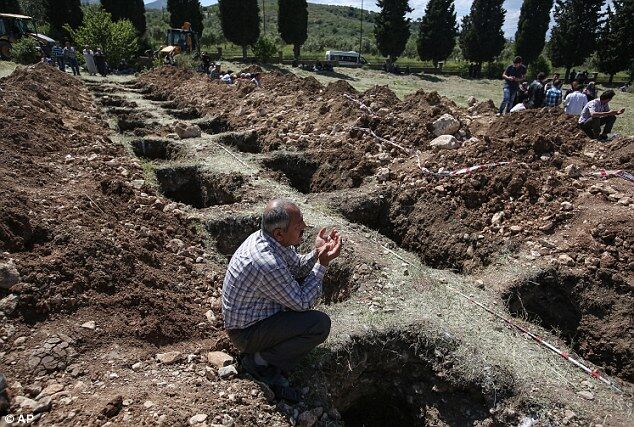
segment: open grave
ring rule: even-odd
[[[179,153],[183,151],[182,143],[171,140],[148,138],[141,139],[136,139],[131,141],[130,144],[134,153],[138,157],[154,160],[173,160],[177,158]]]
[[[215,240],[216,247],[221,254],[229,259],[247,237],[259,229],[261,224],[261,219],[259,215],[236,215],[227,217],[206,220],[204,224],[206,230],[211,238]]]
[[[204,208],[216,205],[237,203],[241,198],[240,190],[246,181],[242,175],[236,173],[227,174],[204,172],[199,166],[177,166],[160,168],[155,171],[160,190],[164,195],[172,200],[186,204],[196,208]]]

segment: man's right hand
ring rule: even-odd
[[[328,266],[331,261],[336,258],[340,255],[342,243],[342,239],[339,233],[337,232],[323,245],[317,249],[318,253],[318,260],[320,264],[324,266]]]

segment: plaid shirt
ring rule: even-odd
[[[316,262],[316,251],[300,256],[293,247],[283,247],[269,235],[260,230],[250,235],[234,254],[229,264],[222,288],[222,309],[226,329],[242,329],[284,310],[305,311],[312,308],[322,292],[322,283],[326,268]]]
[[[546,91],[545,102],[545,106],[548,107],[554,107],[560,104],[560,103],[562,99],[562,91],[554,86],[552,87]]]

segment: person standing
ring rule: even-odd
[[[72,70],[74,76],[79,76],[80,74],[79,67],[77,59],[77,53],[75,47],[71,46],[71,42],[66,42],[66,45],[63,51],[65,61],[69,64]]]
[[[92,76],[96,75],[97,74],[97,70],[96,65],[94,59],[94,54],[93,52],[87,44],[84,48],[83,53],[86,64],[86,66],[88,73]]]
[[[584,93],[586,96],[588,101],[591,101],[597,98],[597,94],[595,82],[591,81],[592,82],[589,82],[584,91]]]
[[[107,69],[105,57],[100,48],[97,48],[94,54],[94,61],[98,71],[101,76],[106,77],[107,73]]]
[[[566,114],[574,116],[580,116],[583,109],[588,102],[587,97],[582,93],[585,86],[581,85],[575,85],[574,90],[569,93],[564,100],[564,110]]]
[[[528,101],[529,108],[542,108],[544,101],[544,81],[546,77],[546,73],[540,72],[537,76],[536,80],[531,83],[528,89]]]
[[[522,64],[523,60],[521,56],[516,56],[513,61],[513,64],[508,66],[502,76],[505,81],[503,89],[503,102],[502,100],[497,116],[508,113],[513,106],[519,88],[519,84],[524,80],[526,72],[526,67]]]
[[[547,107],[555,107],[559,105],[562,100],[561,81],[557,79],[553,81],[552,86],[546,91],[545,96],[545,101],[544,105]]]
[[[63,48],[59,45],[59,42],[56,42],[51,50],[51,52],[55,60],[60,71],[66,72],[65,71],[65,65],[64,52]]]
[[[602,93],[599,98],[588,102],[584,107],[581,113],[578,123],[580,127],[590,138],[604,141],[608,139],[608,135],[611,131],[616,120],[616,116],[623,114],[626,109],[616,110],[610,110],[609,103],[615,95],[614,90],[609,90]],[[600,130],[603,125],[603,131]]]

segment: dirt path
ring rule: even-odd
[[[16,314],[9,314],[2,338],[2,372],[6,372],[12,396],[30,396],[38,406],[40,424],[102,425],[161,424],[283,425],[303,420],[304,425],[373,424],[382,425],[532,425],[536,422],[575,425],[631,425],[631,384],[618,381],[624,392],[615,392],[467,301],[456,290],[469,295],[507,317],[534,313],[542,304],[524,305],[521,312],[515,303],[526,303],[529,281],[549,290],[567,289],[566,280],[547,260],[532,254],[548,242],[556,247],[573,222],[533,247],[525,247],[508,256],[495,255],[487,266],[465,273],[423,265],[420,260],[429,254],[376,220],[377,213],[389,217],[396,207],[391,187],[382,186],[374,174],[356,170],[363,179],[336,169],[337,181],[329,187],[327,166],[346,156],[344,152],[316,146],[279,145],[255,123],[238,125],[230,118],[205,114],[202,107],[130,79],[89,80],[85,83],[105,115],[79,108],[65,116],[92,122],[80,139],[85,161],[68,161],[64,150],[54,159],[72,174],[58,190],[59,204],[68,204],[80,187],[90,197],[79,207],[105,223],[93,225],[86,216],[78,216],[88,229],[114,229],[111,238],[118,241],[128,232],[131,259],[142,258],[151,270],[129,269],[129,290],[95,288],[99,294],[121,296],[112,303],[78,303],[75,310],[55,310],[53,294],[46,297],[48,311],[35,311],[41,317],[28,321]],[[219,308],[219,288],[228,259],[244,238],[259,227],[259,213],[266,200],[279,195],[298,202],[311,229],[308,242],[320,226],[337,226],[346,237],[346,251],[327,271],[324,300],[319,306],[333,317],[333,333],[292,378],[305,388],[305,402],[294,406],[271,400],[270,390],[244,377],[221,377],[206,353],[215,350],[237,355],[222,331]],[[54,360],[65,365],[50,372],[35,373],[26,360],[41,348],[44,358],[51,347],[65,349]],[[565,323],[557,317],[543,328],[522,319],[515,320],[574,355],[563,334],[555,335],[550,330]],[[37,245],[29,251],[8,250],[23,277],[31,256],[44,260],[49,255]],[[173,139],[176,122],[199,125],[205,131],[197,138]],[[92,158],[95,133],[109,137],[103,143],[114,151]],[[29,291],[20,289],[1,294],[3,307]],[[571,314],[580,310],[558,292],[534,296],[572,304]],[[26,413],[32,402],[12,400],[13,413]],[[30,199],[36,198],[37,181],[23,188]],[[92,178],[105,165],[111,169],[105,177]],[[103,258],[105,249],[99,247],[91,257]],[[123,197],[124,210],[111,201]],[[148,276],[165,270],[165,279]],[[193,222],[196,233],[183,233]],[[115,214],[117,226],[106,221]],[[142,276],[152,277],[140,288]],[[549,309],[539,317],[548,320]],[[419,217],[412,211],[410,222]]]

